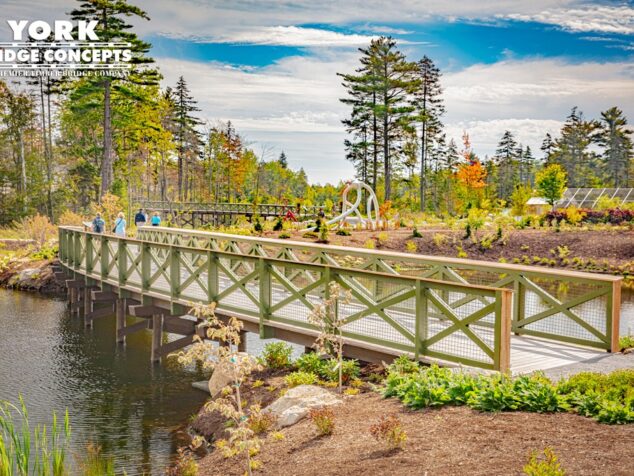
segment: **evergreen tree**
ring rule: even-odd
[[[414,108],[408,101],[410,95],[414,92],[417,82],[413,75],[416,69],[416,65],[407,61],[402,53],[397,49],[395,40],[389,37],[381,37],[372,41],[368,49],[359,49],[362,54],[361,65],[356,75],[342,75],[349,97],[342,99],[342,102],[353,105],[353,114],[360,115],[362,111],[366,111],[371,119],[374,160],[376,165],[372,173],[377,175],[379,153],[383,162],[384,200],[390,200],[392,192],[392,177],[395,166],[402,157],[402,150],[400,146],[411,126],[411,114]],[[347,127],[360,128],[361,121],[353,122],[353,117],[346,123]]]
[[[631,140],[632,131],[627,129],[627,120],[620,109],[613,107],[601,113],[601,117],[602,125],[598,141],[605,149],[603,156],[603,161],[608,178],[609,183],[615,187],[626,187],[630,185],[631,181],[630,177],[634,155],[632,139]]]
[[[440,83],[440,71],[429,57],[425,56],[417,63],[415,75],[419,82],[414,93],[416,112],[416,121],[420,126],[420,155],[421,159],[420,170],[420,211],[426,211],[426,200],[428,155],[436,138],[440,136],[442,129],[441,117],[444,113],[443,102],[441,98],[442,90]]]
[[[549,162],[560,164],[566,172],[569,187],[591,187],[600,184],[601,171],[598,165],[597,156],[589,147],[596,142],[599,125],[596,121],[586,121],[581,113],[574,106],[561,131],[561,137],[557,140]]]
[[[278,158],[278,162],[283,169],[287,169],[288,168],[288,164],[286,155],[283,150]]]
[[[183,76],[182,75],[179,79],[173,92],[175,129],[174,130],[174,139],[177,145],[178,163],[178,192],[179,200],[183,201],[187,198],[192,187],[190,181],[192,164],[200,156],[201,135],[197,128],[201,125],[201,121],[194,116],[194,113],[200,111],[188,88]]]
[[[520,161],[519,168],[519,180],[522,185],[526,185],[530,187],[534,186],[535,159],[532,154],[530,146],[526,146],[526,147],[522,152],[521,148],[520,151],[521,155],[519,161]]]
[[[522,150],[516,141],[512,133],[507,130],[499,142],[494,159],[497,175],[497,196],[502,199],[508,201],[516,186],[519,181],[519,166]]]
[[[130,63],[133,67],[129,75],[119,77],[113,76],[89,76],[86,81],[80,81],[74,97],[94,94],[98,92],[102,95],[103,107],[103,156],[100,169],[101,181],[100,197],[110,190],[114,179],[114,152],[113,145],[111,96],[113,92],[129,97],[138,96],[130,85],[157,85],[159,78],[158,71],[145,67],[154,61],[146,55],[151,45],[140,40],[135,33],[129,31],[132,27],[125,19],[131,17],[136,17],[149,20],[147,14],[139,8],[128,3],[124,0],[79,0],[80,6],[70,12],[71,20],[99,21],[95,31],[101,42],[125,42],[131,44],[132,59]]]
[[[550,133],[547,133],[544,139],[540,148],[544,155],[543,160],[545,165],[549,165],[551,162],[551,157],[555,148],[555,144]]]

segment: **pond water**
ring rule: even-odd
[[[207,377],[194,368],[185,368],[170,358],[159,365],[150,363],[151,331],[146,331],[129,335],[125,346],[116,344],[114,316],[95,320],[93,329],[84,329],[82,319],[70,316],[65,299],[45,297],[35,294],[0,289],[0,400],[17,401],[21,393],[27,405],[32,426],[39,423],[50,425],[53,410],[60,415],[69,410],[72,428],[71,463],[84,453],[87,444],[99,445],[104,453],[114,457],[118,475],[125,470],[128,475],[151,474],[162,475],[186,437],[183,431],[189,417],[198,411],[206,399],[206,394],[190,385]],[[260,341],[257,335],[248,334],[249,353],[260,354],[265,341]],[[294,345],[294,354],[298,356],[303,348]]]

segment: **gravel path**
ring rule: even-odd
[[[555,381],[568,376],[582,372],[591,372],[608,373],[616,370],[629,368],[634,370],[634,352],[627,354],[618,353],[614,354],[607,353],[601,356],[582,362],[550,369],[545,371],[545,375]]]

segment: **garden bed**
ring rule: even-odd
[[[418,230],[422,237],[416,239],[412,235],[412,229],[401,228],[384,232],[374,231],[353,231],[350,236],[340,236],[331,231],[329,236],[331,245],[348,246],[431,255],[435,256],[460,257],[488,261],[504,261],[509,263],[537,265],[613,274],[627,274],[634,275],[634,230],[626,230],[617,228],[610,230],[564,230],[557,232],[552,229],[540,229],[508,230],[503,232],[502,238],[491,242],[490,247],[486,247],[468,238],[464,238],[465,232],[448,230],[443,228]],[[291,240],[315,242],[315,239],[304,238],[300,232],[292,232]],[[274,238],[280,233],[268,232],[264,236]],[[481,241],[487,234],[480,232],[478,237]]]
[[[308,419],[282,431],[285,439],[277,440],[268,437],[258,458],[264,465],[256,474],[276,475],[403,474],[428,474],[432,475],[455,474],[501,475],[520,474],[528,459],[529,452],[552,446],[567,474],[584,475],[625,475],[634,473],[634,448],[631,443],[634,433],[634,425],[616,426],[600,424],[588,418],[572,414],[500,413],[481,413],[465,407],[444,407],[438,410],[411,411],[396,400],[383,398],[373,393],[366,393],[345,398],[343,404],[334,408],[336,428],[331,436],[317,437],[314,425]],[[369,427],[383,415],[399,416],[407,435],[407,440],[403,451],[388,451],[369,434]],[[244,471],[243,459],[226,459],[218,452],[213,452],[199,462],[201,475],[242,475]]]

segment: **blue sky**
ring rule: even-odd
[[[335,181],[352,177],[352,167],[344,160],[343,143],[346,134],[340,122],[348,109],[337,100],[345,94],[336,72],[351,72],[358,66],[357,48],[367,45],[372,37],[391,34],[411,61],[428,54],[441,69],[446,110],[444,121],[448,135],[459,141],[464,130],[469,133],[476,152],[483,156],[492,154],[498,139],[507,128],[515,133],[521,142],[537,149],[546,131],[555,135],[572,106],[578,106],[590,117],[598,117],[599,112],[617,104],[634,122],[634,7],[632,2],[581,2],[574,0],[465,0],[450,2],[443,0],[343,0],[278,2],[274,0],[131,0],[145,10],[152,20],[135,25],[143,37],[153,43],[152,52],[165,78],[164,85],[172,85],[183,74],[200,105],[202,118],[211,126],[218,121],[231,120],[256,151],[266,159],[274,159],[284,149],[292,167],[303,167],[312,181]],[[7,18],[55,19],[75,6],[74,0],[0,0]]]

